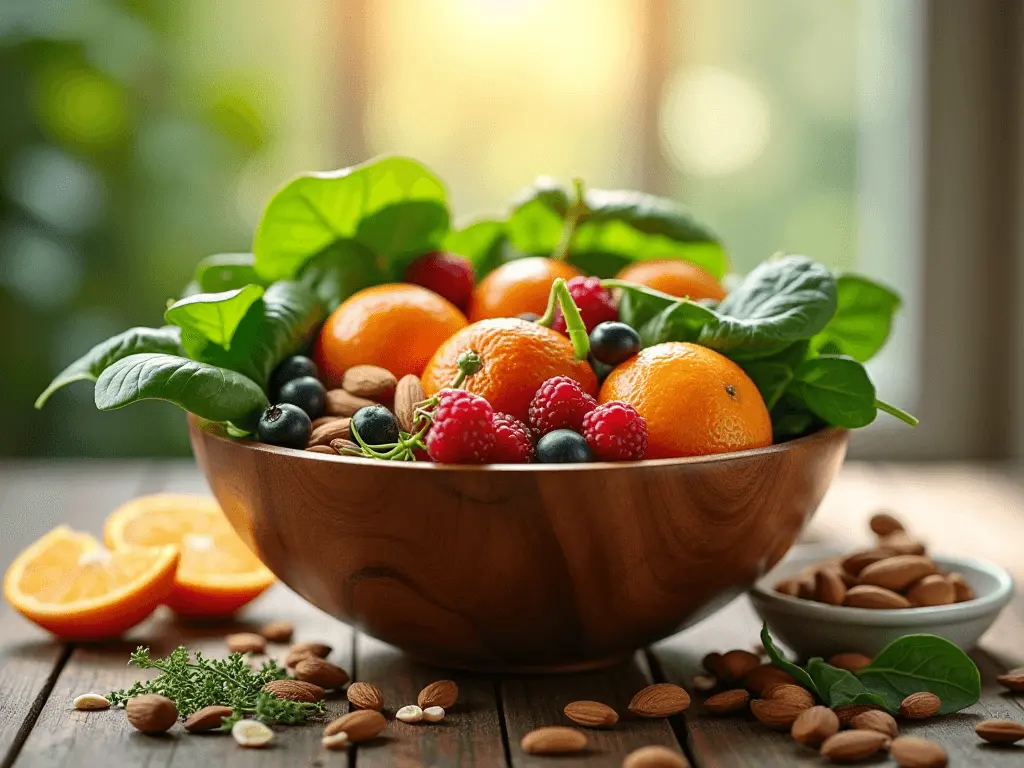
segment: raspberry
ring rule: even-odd
[[[614,401],[600,405],[586,415],[583,421],[583,433],[587,443],[597,458],[608,461],[630,461],[643,459],[646,451],[648,439],[645,419],[628,403]]]
[[[558,376],[546,380],[536,392],[529,407],[529,419],[532,427],[542,436],[556,429],[569,429],[581,433],[585,416],[597,406],[596,400],[585,392],[577,381],[566,376]]]
[[[464,310],[467,306],[474,287],[474,276],[473,267],[467,259],[454,254],[442,251],[434,251],[419,257],[408,266],[405,272],[405,280],[431,290],[445,298],[457,307]]]
[[[489,461],[493,463],[527,463],[533,460],[534,454],[534,446],[529,428],[519,420],[508,414],[495,411],[493,419],[496,435],[496,440],[489,457]]]
[[[495,428],[493,422],[493,410],[488,402],[480,396],[461,390],[445,389],[438,394],[439,401],[434,411],[432,425],[426,437],[426,445],[430,457],[437,462],[458,464],[485,463],[495,443]]]
[[[601,286],[599,278],[579,276],[570,279],[567,283],[567,287],[580,312],[588,333],[601,322],[618,320],[618,311],[612,300],[611,293]],[[565,319],[559,307],[556,312],[552,327],[556,331],[565,333],[567,329]]]

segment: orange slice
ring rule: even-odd
[[[172,593],[179,552],[174,546],[144,549],[107,550],[91,535],[60,525],[19,554],[7,571],[4,581],[4,595],[14,608],[31,620],[60,637],[78,639],[97,639],[117,636],[144,620]]]
[[[119,507],[107,519],[103,533],[108,546],[116,550],[128,547],[156,547],[171,544],[178,546],[181,553],[173,591],[166,603],[178,614],[193,617],[209,617],[230,615],[258,596],[274,582],[275,577],[249,549],[231,527],[214,498],[199,495],[163,493],[139,497]]]

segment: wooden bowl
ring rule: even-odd
[[[835,428],[770,448],[714,456],[614,464],[460,466],[388,462],[310,453],[226,438],[190,416],[190,435],[195,456],[231,523],[273,572],[311,604],[429,663],[480,671],[548,671],[592,668],[612,663],[711,614],[744,590],[782,558],[817,507],[845,456],[847,432]]]

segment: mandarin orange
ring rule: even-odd
[[[772,443],[772,427],[769,413],[755,384],[737,364],[709,348],[682,342],[667,342],[644,349],[610,373],[600,390],[599,402],[622,401],[632,404],[647,422],[648,445],[646,459],[707,455],[767,446]]]
[[[324,325],[315,346],[314,357],[322,377],[329,386],[338,387],[345,370],[356,365],[367,364],[383,367],[399,378],[409,374],[420,375],[427,362],[440,344],[467,324],[466,318],[458,308],[434,292],[413,284],[385,284],[362,290],[348,298],[333,312]]]
[[[726,294],[724,288],[714,276],[692,263],[680,260],[666,259],[639,262],[629,265],[618,273],[617,279],[637,283],[673,296],[695,300],[704,299],[722,300]]]
[[[580,275],[579,271],[567,263],[544,257],[529,257],[511,261],[497,268],[480,281],[473,293],[468,314],[470,322],[497,317],[513,317],[525,313],[544,314],[553,281],[560,277],[567,280]]]
[[[428,397],[449,385],[458,372],[457,359],[462,351],[473,350],[482,357],[482,368],[467,379],[464,388],[487,399],[495,411],[507,413],[522,421],[527,422],[529,404],[539,386],[549,378],[562,375],[576,379],[588,394],[594,395],[597,391],[597,379],[589,363],[575,359],[572,344],[565,336],[548,328],[516,318],[491,318],[474,323],[455,334],[439,348],[424,370],[421,382]]]

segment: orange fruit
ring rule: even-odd
[[[723,287],[714,276],[692,263],[679,260],[666,259],[639,262],[629,265],[618,273],[617,279],[636,283],[680,298],[721,300],[727,295]]]
[[[51,531],[19,554],[7,571],[4,582],[4,595],[11,605],[30,620],[62,638],[91,640],[118,636],[148,617],[172,592],[179,551],[173,546],[145,549],[107,550],[91,535],[60,526]]]
[[[571,377],[581,384],[585,392],[594,396],[597,390],[596,376],[587,361],[575,361],[573,348],[567,337],[548,328],[517,318],[494,318],[480,321],[461,330],[441,345],[424,370],[422,381],[425,392],[429,396],[449,385],[458,372],[457,360],[460,353],[472,349],[482,357],[482,366],[478,372],[466,379],[464,388],[487,399],[495,411],[507,413],[526,422],[531,399],[542,383],[549,378],[562,375]]]
[[[480,281],[473,293],[468,313],[470,322],[497,317],[515,317],[523,313],[543,314],[546,308],[552,284],[557,277],[568,280],[581,274],[578,270],[566,263],[543,257],[529,257],[511,261],[497,268]]]
[[[165,603],[180,615],[201,617],[230,615],[265,591],[276,579],[249,549],[230,525],[216,501],[211,497],[189,494],[162,493],[139,497],[119,507],[106,520],[104,534],[108,546],[115,550],[133,547],[157,547],[170,544],[177,545],[181,553],[172,591]]]
[[[738,365],[711,349],[690,343],[668,342],[646,348],[611,372],[600,389],[599,402],[622,401],[632,404],[646,420],[648,432],[647,458],[685,457],[729,452],[767,446],[772,443],[772,426],[768,411],[756,386]]]
[[[434,292],[413,284],[385,284],[361,290],[345,300],[326,321],[316,343],[314,357],[322,377],[332,386],[339,386],[345,370],[355,365],[370,364],[385,368],[399,378],[409,374],[420,375],[431,356],[440,344],[467,324],[466,318],[458,308]]]

